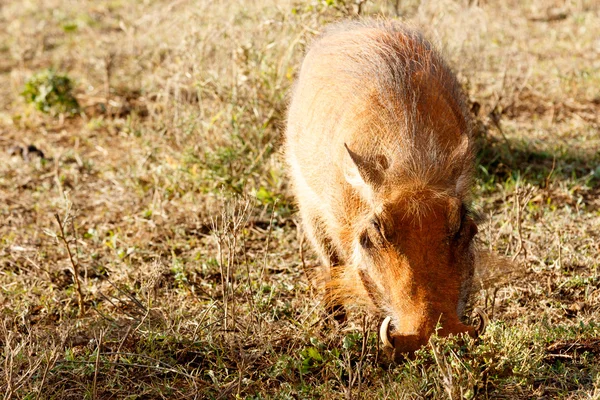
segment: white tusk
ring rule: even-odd
[[[476,306],[473,310],[473,313],[479,316],[479,320],[476,327],[475,328],[477,335],[482,334],[485,330],[489,323],[489,318],[485,312],[480,308]]]
[[[391,341],[389,334],[389,325],[391,321],[391,317],[387,316],[383,321],[380,327],[379,333],[384,346],[385,347],[393,348],[394,347]]]

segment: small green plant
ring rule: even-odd
[[[311,346],[303,349],[300,353],[300,357],[302,361],[301,365],[300,370],[302,374],[307,374],[323,366],[327,361],[316,347]]]
[[[53,69],[47,69],[33,75],[25,84],[24,90],[21,94],[25,99],[27,103],[33,104],[36,109],[45,113],[50,113],[54,115],[63,114],[76,114],[80,109],[79,104],[72,93],[73,87],[73,81],[66,75],[57,74]]]

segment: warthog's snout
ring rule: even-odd
[[[392,355],[394,360],[399,361],[406,355],[410,355],[428,343],[429,339],[435,328],[423,329],[419,332],[409,332],[411,333],[397,331],[391,322],[391,317],[386,317],[381,324],[379,332],[382,343],[385,350]],[[469,326],[462,323],[456,318],[448,321],[437,333],[441,336],[445,336],[463,334],[467,334],[472,337],[477,337],[483,333],[489,321],[486,313],[478,308],[474,308],[474,314],[477,321],[476,326]]]

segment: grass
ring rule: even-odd
[[[478,286],[471,303],[487,310],[493,321],[481,340],[436,337],[411,360],[391,365],[379,348],[376,330],[379,322],[356,310],[347,326],[325,321],[310,271],[319,261],[296,232],[298,222],[279,151],[288,92],[306,46],[327,22],[354,17],[359,7],[353,1],[128,1],[7,2],[0,10],[0,338],[0,391],[6,399],[379,398],[600,398],[600,280],[598,276],[600,232],[600,73],[597,32],[600,14],[593,1],[558,2],[553,0],[476,2],[363,1],[361,14],[399,17],[420,28],[443,50],[473,103],[477,103],[480,145],[475,200],[485,220],[480,224]],[[21,96],[31,78],[49,70],[69,80],[79,113],[40,112]]]

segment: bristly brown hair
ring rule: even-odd
[[[390,164],[385,177],[387,186],[402,187],[406,193],[437,189],[440,193],[463,198],[468,197],[472,183],[474,154],[471,117],[461,88],[450,69],[439,54],[421,34],[396,22],[384,20],[358,20],[333,25],[328,28],[315,40],[310,49],[319,55],[332,56],[345,60],[342,72],[347,89],[336,91],[335,96],[342,97],[344,102],[364,105],[362,112],[357,118],[363,121],[364,137],[377,137],[376,150],[367,154],[384,155]],[[345,32],[364,31],[363,35],[348,37]],[[363,140],[358,138],[354,148],[364,148]],[[429,118],[431,112],[442,114],[433,120]],[[402,129],[403,135],[397,135],[397,129]],[[328,90],[326,81],[322,90]]]
[[[457,80],[440,56],[421,35],[396,22],[367,20],[333,25],[317,38],[306,54],[290,104],[286,137],[286,155],[305,231],[324,263],[325,306],[334,311],[347,304],[367,305],[376,312],[391,317],[398,337],[418,331],[418,344],[426,340],[443,313],[447,332],[470,332],[474,331],[460,322],[472,278],[473,259],[471,242],[478,229],[466,213],[472,180],[474,155],[469,113]],[[398,342],[398,351],[413,349],[417,342],[412,339],[403,344]]]

